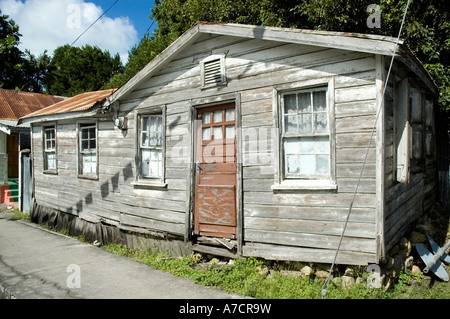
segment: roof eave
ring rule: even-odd
[[[97,109],[92,109],[86,110],[77,111],[62,113],[50,114],[38,115],[31,117],[26,117],[19,119],[19,124],[30,124],[48,122],[71,119],[90,117],[97,116]]]

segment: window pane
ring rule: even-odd
[[[149,118],[148,116],[146,117],[142,117],[142,131],[148,131],[149,125]]]
[[[311,104],[311,94],[309,93],[299,93],[298,96],[299,112],[310,112],[312,111]]]
[[[156,132],[158,127],[158,118],[156,117],[150,117],[150,129],[149,127],[150,132]]]
[[[317,155],[316,158],[316,164],[317,174],[321,175],[325,175],[329,174],[329,156],[327,155]]]
[[[285,140],[284,147],[286,155],[286,174],[299,174],[300,172],[300,139],[298,138],[290,138]]]
[[[299,155],[300,153],[300,139],[298,138],[290,138],[285,140],[285,150],[286,154],[294,154]]]
[[[327,113],[325,112],[321,112],[319,113],[315,113],[314,116],[314,121],[315,129],[314,127],[315,132],[326,132],[328,127]]]
[[[298,117],[297,115],[286,115],[285,118],[285,129],[286,133],[297,133],[298,131],[297,125]]]
[[[157,119],[157,132],[163,132],[162,117],[163,116],[158,116]]]
[[[228,121],[234,121],[235,119],[235,110],[233,109],[226,109],[225,114],[225,120]]]
[[[297,155],[287,155],[286,158],[286,173],[289,174],[298,174],[300,173],[300,169],[299,162],[300,164],[299,156]]]
[[[301,150],[301,154],[314,154],[315,150],[314,143],[314,138],[312,137],[305,137],[300,139]]]
[[[156,134],[156,145],[158,146],[162,146],[162,132],[160,132]]]
[[[89,141],[87,140],[83,140],[81,141],[82,145],[81,147],[82,151],[88,150],[89,148]]]
[[[213,115],[214,123],[217,123],[222,122],[222,110],[216,110]]]
[[[235,137],[235,126],[233,125],[229,125],[231,126],[226,126],[226,138],[229,139],[234,139]]]
[[[152,146],[156,146],[157,144],[157,137],[155,132],[154,134],[153,130],[150,134],[150,145]]]
[[[141,158],[142,156],[141,163],[141,172],[142,176],[149,176],[150,158],[150,150],[142,150],[142,153]]]
[[[94,150],[95,152],[96,146],[96,141],[95,139],[91,139],[89,142],[89,146],[90,150]]]
[[[211,113],[209,112],[205,112],[207,113],[203,113],[202,118],[202,123],[205,124],[210,124],[211,122]]]
[[[141,146],[146,147],[150,146],[149,145],[149,137],[147,133],[146,132],[142,132],[142,135],[141,140],[142,138]]]
[[[213,138],[214,140],[223,139],[223,131],[222,126],[217,126],[219,127],[213,127]]]
[[[316,153],[319,154],[329,154],[330,152],[329,137],[327,136],[323,136],[325,137],[317,137],[316,140]]]
[[[154,150],[150,151],[150,160],[149,171],[149,175],[153,177],[161,177],[162,173],[162,151],[160,150]]]
[[[97,160],[96,154],[92,153],[87,153],[89,154],[83,154],[83,158],[82,156],[83,162],[83,174],[96,174]]]
[[[299,124],[299,131],[302,133],[307,133],[312,132],[311,114],[306,113],[299,116],[300,123]]]
[[[86,129],[81,129],[81,134],[82,132],[81,136],[83,136],[80,138],[84,139],[88,139],[89,137],[88,130]]]
[[[206,141],[211,139],[211,129],[209,128],[203,128],[202,131],[202,140]]]
[[[46,139],[49,139],[50,140],[55,138],[55,130],[53,129],[47,129],[45,133],[46,133]]]
[[[46,153],[47,155],[47,168],[45,169],[52,170],[56,169],[56,154],[54,153]]]
[[[314,109],[314,111],[325,111],[327,110],[326,105],[327,105],[326,100],[326,91],[318,91],[313,93]]]
[[[297,112],[297,107],[296,94],[291,94],[289,95],[285,95],[284,98],[284,102],[285,114],[296,114]]]
[[[300,158],[300,160],[301,174],[308,175],[314,175],[315,173],[315,162],[314,164],[315,156],[313,155],[301,155]]]

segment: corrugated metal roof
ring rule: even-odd
[[[64,98],[55,96],[36,93],[17,91],[12,90],[0,89],[0,119],[7,120],[16,121],[20,118],[29,114],[37,111],[56,103],[64,100]]]
[[[115,89],[108,89],[110,90],[105,90],[90,92],[83,93],[73,97],[52,105],[43,109],[42,109],[23,117],[28,118],[39,116],[53,115],[58,114],[88,110],[94,106],[98,102],[103,100],[109,96],[114,93]]]

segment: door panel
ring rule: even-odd
[[[198,128],[196,138],[196,164],[195,206],[194,225],[194,232],[199,235],[217,237],[236,238],[237,215],[236,208],[236,168],[235,109],[232,103],[198,110],[197,120],[202,123]]]

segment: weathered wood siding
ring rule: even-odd
[[[226,100],[238,93],[241,128],[244,135],[254,130],[258,133],[256,155],[253,138],[242,136],[242,147],[237,153],[243,157],[242,171],[237,174],[242,177],[241,211],[243,254],[271,259],[319,262],[332,262],[350,205],[365,155],[376,114],[375,55],[349,51],[222,36],[203,36],[195,44],[184,50],[154,76],[132,92],[121,104],[121,111],[128,116],[128,129],[125,134],[114,128],[111,121],[99,121],[99,181],[85,180],[76,177],[76,146],[75,123],[57,122],[58,175],[42,174],[42,147],[40,127],[35,125],[33,129],[36,202],[91,219],[102,218],[125,229],[137,229],[185,235],[189,211],[191,172],[191,111],[193,106],[222,99]],[[334,79],[335,129],[335,170],[337,190],[319,191],[315,190],[273,191],[276,171],[273,138],[274,131],[273,88],[282,85],[291,85],[293,89],[313,82]],[[373,142],[338,258],[338,263],[363,264],[376,261],[376,194],[375,143]],[[136,144],[136,111],[162,105],[166,106],[166,136],[165,181],[168,185],[166,190],[134,187]],[[212,54],[226,53],[227,86],[202,90],[199,61]]]
[[[437,190],[436,178],[437,174],[436,167],[436,156],[434,114],[426,114],[430,111],[425,107],[425,100],[433,101],[433,96],[426,94],[427,90],[424,84],[412,74],[407,72],[400,64],[395,63],[385,94],[385,162],[384,166],[385,170],[384,184],[385,200],[384,214],[385,218],[384,235],[386,250],[388,250],[402,238],[413,222],[432,207],[436,200]],[[396,181],[395,172],[395,156],[396,148],[394,136],[395,117],[394,113],[395,103],[395,87],[394,82],[408,77],[410,90],[422,90],[422,99],[421,120],[415,120],[411,117],[409,121],[411,126],[411,147],[410,178],[408,183],[400,183]],[[431,134],[432,138],[429,145],[431,153],[427,155],[427,145],[426,136],[427,132]],[[432,122],[427,125],[426,116],[431,116]]]
[[[246,40],[223,36],[203,38],[179,56],[154,77],[132,93],[130,100],[145,101],[139,108],[167,104],[168,124],[177,118],[176,132],[187,132],[190,125],[187,121],[192,101],[208,101],[215,96],[225,96],[229,93],[239,93],[242,133],[242,154],[243,255],[260,256],[265,258],[328,262],[333,258],[350,204],[362,164],[375,118],[376,89],[375,84],[375,56],[367,54],[257,40]],[[273,89],[278,86],[291,84],[293,89],[301,87],[311,81],[318,81],[334,77],[335,86],[336,152],[336,169],[337,191],[314,191],[274,192],[271,187],[275,183],[274,150],[272,139],[274,134]],[[365,263],[375,261],[375,145],[373,142],[367,164],[338,260],[349,263]],[[199,61],[212,54],[220,54],[227,51],[226,66],[228,85],[217,89],[200,90],[200,74]],[[172,159],[166,158],[167,172],[177,169],[183,175],[189,175],[185,167],[171,167]],[[167,154],[172,153],[168,147]]]
[[[105,121],[100,119],[98,123],[99,163],[99,180],[93,180],[77,177],[77,153],[76,124],[71,122],[58,122],[57,127],[57,150],[58,170],[57,175],[43,173],[42,134],[40,126],[33,125],[35,188],[35,201],[40,205],[57,209],[61,211],[76,215],[88,221],[95,222],[103,221],[104,223],[118,226],[123,229],[130,229],[138,232],[149,233],[156,230],[161,232],[184,236],[185,187],[183,181],[168,179],[170,185],[167,191],[143,190],[135,189],[130,185],[135,179],[135,130],[129,130],[123,135],[121,130],[115,129],[111,120]],[[131,113],[129,120],[132,126],[134,120]]]

